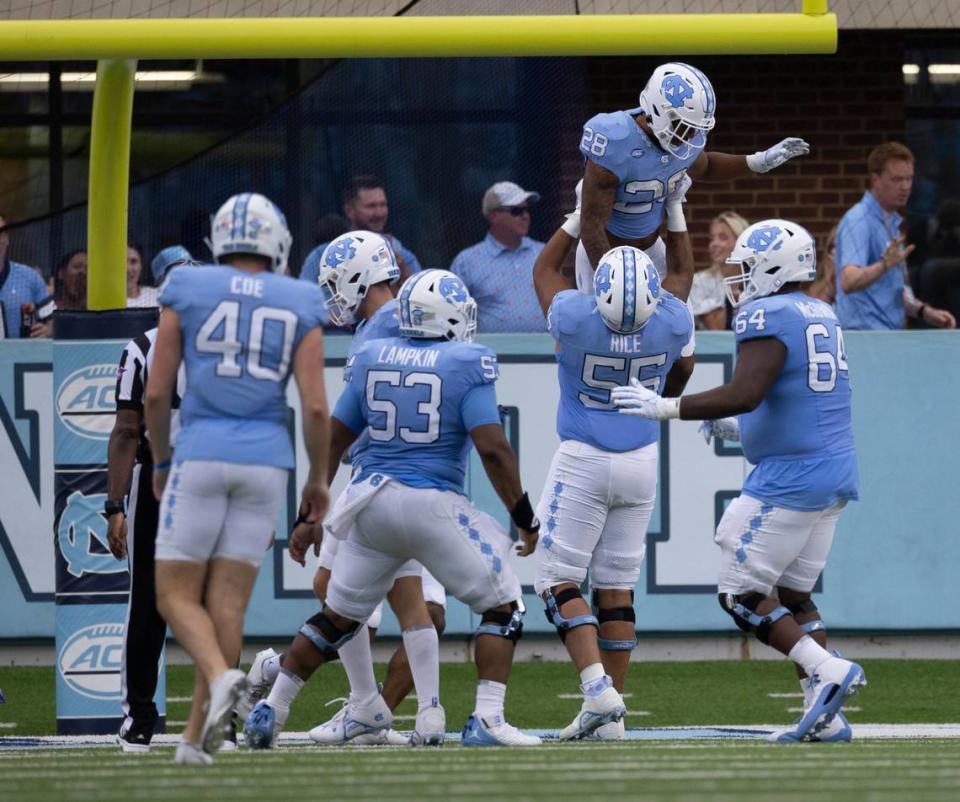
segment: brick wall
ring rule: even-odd
[[[710,137],[709,149],[735,153],[750,153],[774,144],[786,136],[801,136],[812,145],[811,155],[762,176],[745,178],[729,184],[696,184],[688,196],[687,217],[699,266],[706,262],[707,228],[712,216],[732,208],[752,222],[765,217],[786,217],[805,225],[820,243],[847,208],[859,199],[866,185],[865,156],[874,145],[889,139],[903,140],[905,124],[902,75],[902,31],[841,31],[837,56],[703,57],[676,57],[696,65],[710,77],[717,94],[717,125]],[[645,80],[658,60],[634,58],[589,59],[592,113],[633,106]],[[564,172],[572,178],[582,167],[578,153],[573,149],[562,161]]]

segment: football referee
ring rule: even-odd
[[[130,585],[121,672],[122,707],[124,719],[117,737],[123,752],[147,752],[158,722],[158,712],[154,701],[167,625],[156,609],[154,578],[154,551],[158,525],[159,505],[152,491],[152,460],[143,417],[144,390],[154,354],[152,347],[156,339],[157,328],[153,328],[126,344],[117,371],[115,424],[109,440],[106,513],[110,550],[117,559],[128,559]],[[157,285],[174,266],[195,264],[185,248],[174,245],[158,253],[151,266]],[[175,436],[177,418],[185,377],[181,366],[172,407],[171,440]]]

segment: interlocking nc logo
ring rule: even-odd
[[[747,247],[758,253],[768,250],[773,243],[777,242],[773,250],[779,249],[781,243],[778,239],[781,233],[781,229],[776,226],[767,226],[758,229],[751,234],[747,241]]]
[[[594,282],[595,286],[595,294],[599,295],[610,291],[612,284],[610,276],[611,270],[611,266],[607,263],[603,263],[598,268],[595,274]]]
[[[75,490],[68,498],[57,529],[57,545],[67,565],[67,572],[78,578],[86,574],[114,574],[128,571],[126,562],[117,560],[109,553],[106,520],[101,513],[107,494],[95,494],[88,496]],[[95,542],[99,544],[95,551],[91,549]]]
[[[467,300],[467,293],[466,288],[462,281],[458,278],[452,277],[441,278],[439,285],[439,291],[442,297],[449,301],[461,303]]]
[[[349,237],[345,237],[337,242],[333,247],[328,247],[324,255],[324,262],[328,267],[335,268],[348,259],[352,259],[356,253],[356,249],[353,244],[353,239]]]
[[[694,95],[693,87],[681,76],[677,74],[671,74],[664,78],[661,87],[661,92],[672,108],[678,108],[682,107],[687,99],[691,99]]]

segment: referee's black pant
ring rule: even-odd
[[[122,706],[125,717],[124,728],[163,733],[166,721],[158,720],[158,712],[154,701],[167,625],[156,609],[154,559],[159,513],[159,505],[152,490],[152,465],[138,462],[134,467],[129,497],[127,542],[130,577],[130,588],[121,671],[122,693]]]

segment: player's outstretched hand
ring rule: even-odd
[[[684,170],[680,179],[669,191],[664,202],[668,205],[686,203],[686,193],[691,188],[693,181],[689,176],[685,170]]]
[[[288,548],[291,558],[304,567],[307,552],[312,545],[315,555],[318,555],[323,535],[323,528],[322,523],[299,523],[294,529],[289,539]]]
[[[651,390],[645,387],[635,378],[631,378],[629,386],[612,388],[611,396],[620,413],[644,417],[655,420],[664,420],[679,417],[679,398],[663,398]]]
[[[752,172],[766,173],[780,166],[789,160],[799,156],[806,155],[810,152],[810,145],[801,138],[790,137],[783,140],[765,151],[761,151],[746,157],[747,165]]]
[[[534,531],[518,528],[518,533],[520,537],[520,542],[516,547],[517,556],[524,557],[528,556],[534,552],[538,541],[539,536],[538,531]]]
[[[737,418],[733,417],[727,417],[722,419],[712,420],[706,420],[701,422],[699,429],[703,436],[707,445],[710,445],[712,438],[731,441],[739,441],[740,435],[739,424]]]

